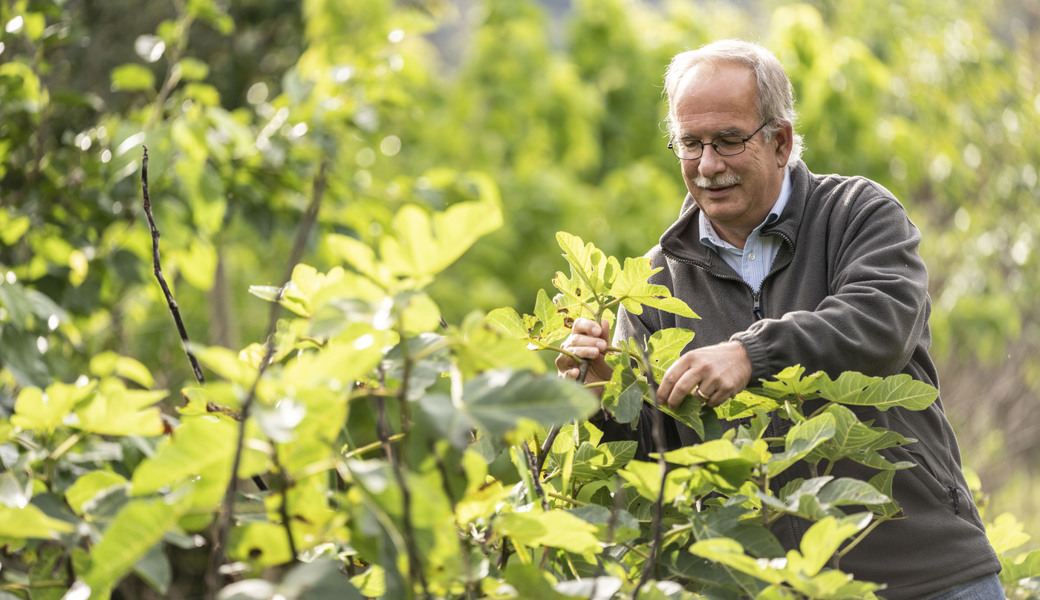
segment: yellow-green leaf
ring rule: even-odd
[[[554,547],[581,554],[598,553],[601,548],[596,533],[596,527],[577,517],[562,511],[538,512],[532,511],[521,513],[511,513],[503,516],[499,529],[503,535],[507,535],[517,543],[527,546],[539,547],[544,546]]]
[[[0,504],[0,538],[24,538],[45,539],[54,538],[59,533],[65,533],[73,531],[74,527],[67,522],[49,517],[41,510],[32,503],[20,508],[12,507]]]

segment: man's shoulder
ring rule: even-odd
[[[867,177],[859,175],[844,175],[835,173],[821,174],[812,173],[803,163],[793,171],[796,185],[800,183],[806,194],[812,197],[832,199],[861,199],[868,200],[873,199],[898,201],[893,193],[880,183]]]
[[[800,174],[796,168],[793,184],[795,190],[804,200],[805,209],[812,214],[828,214],[834,217],[841,215],[848,217],[854,214],[870,213],[879,208],[886,211],[905,212],[905,208],[892,192],[883,185],[867,177],[856,175],[851,176],[832,173],[828,174],[816,174],[811,172],[801,163]]]

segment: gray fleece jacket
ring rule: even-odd
[[[744,345],[751,360],[753,384],[795,364],[836,377],[843,371],[856,371],[877,377],[904,373],[938,387],[936,371],[929,355],[929,302],[926,268],[918,252],[920,235],[901,205],[887,189],[864,178],[813,174],[799,161],[791,167],[792,195],[779,220],[765,227],[762,234],[778,236],[783,243],[757,295],[719,255],[699,242],[697,206],[688,194],[679,217],[648,255],[654,266],[664,268],[650,280],[666,286],[702,318],[695,320],[646,308],[641,316],[620,311],[615,339],[642,339],[657,330],[678,326],[696,332],[687,350],[734,339]],[[907,518],[883,523],[841,561],[840,567],[860,579],[888,585],[879,595],[889,600],[912,599],[1001,570],[963,477],[959,448],[939,400],[923,411],[854,409],[860,418],[919,441],[881,452],[891,461],[913,461],[917,466],[896,472],[893,490]],[[785,548],[796,548],[809,523],[788,517],[773,530]],[[637,438],[643,451],[653,448],[648,427],[632,430],[601,422],[606,439]],[[668,442],[675,447],[699,442],[694,431],[666,417]],[[840,461],[830,474],[867,480],[878,472],[850,461]],[[795,477],[810,477],[807,469],[792,468],[776,483],[777,489]],[[774,418],[772,436],[783,435],[790,424]]]

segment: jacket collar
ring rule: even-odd
[[[700,210],[689,193],[686,194],[678,219],[664,232],[660,239],[660,245],[665,254],[680,260],[691,261],[711,266],[714,261],[719,258],[717,253],[702,244],[700,240],[699,223]],[[791,195],[779,219],[763,227],[762,235],[780,235],[793,248],[806,206],[806,200],[809,194],[811,175],[804,163],[799,160],[790,166],[791,184]]]

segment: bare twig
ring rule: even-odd
[[[144,145],[143,152],[141,178],[144,210],[151,231],[152,243],[153,272],[161,287],[180,336],[183,349],[191,365],[196,381],[201,384],[205,383],[205,379],[197,359],[190,349],[190,341],[177,304],[163,274],[161,267],[159,244],[160,235],[156,226],[151,204],[148,183],[148,148]]]
[[[660,488],[655,502],[651,532],[650,556],[646,559],[640,580],[633,591],[633,600],[637,598],[642,587],[656,570],[662,532],[663,499],[668,471],[667,464],[664,455],[667,450],[664,431],[663,414],[658,410],[653,410],[652,415],[652,434],[658,455],[658,462],[660,469]],[[645,370],[652,394],[656,394],[657,386],[651,367]],[[647,345],[644,343],[641,349],[643,360],[647,366],[652,365]]]
[[[536,493],[539,497],[544,511],[549,511],[550,509],[546,496],[541,484],[540,477],[540,469],[536,466],[538,462],[526,441],[519,445],[528,465],[532,478],[532,484]]]
[[[298,555],[297,549],[291,527],[291,519],[288,501],[288,490],[293,486],[290,477],[282,466],[279,459],[277,446],[272,439],[272,460],[277,471],[280,475],[282,479],[281,501],[279,507],[279,511],[282,521],[282,525],[285,532],[290,552],[294,560]]]

